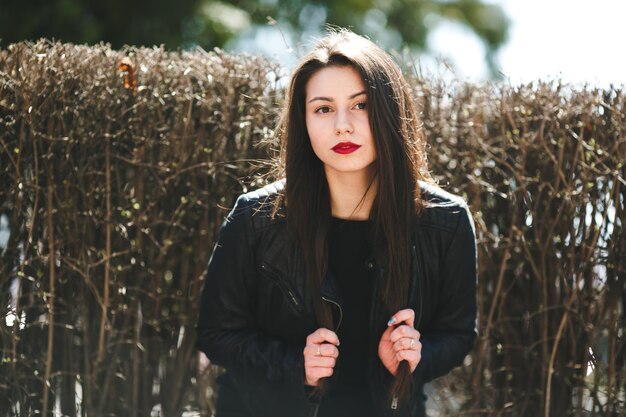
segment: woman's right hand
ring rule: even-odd
[[[339,345],[339,340],[336,334],[332,331],[325,328],[319,328],[307,337],[306,341],[306,345],[303,352],[304,356],[304,361],[306,384],[310,386],[316,386],[321,378],[328,377],[332,375],[339,352],[337,348]]]

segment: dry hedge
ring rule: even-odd
[[[0,54],[0,414],[10,416],[50,414],[53,408],[64,415],[174,416],[189,411],[209,416],[213,407],[215,370],[194,351],[194,327],[202,276],[223,216],[237,194],[264,181],[258,171],[272,150],[257,144],[271,139],[281,98],[279,66],[258,57],[201,51],[167,52],[161,49],[129,48],[115,52],[105,45],[87,46],[43,42],[13,44]],[[479,242],[479,340],[465,367],[436,383],[430,405],[435,414],[498,416],[626,415],[626,361],[624,308],[626,304],[626,101],[622,90],[563,86],[556,82],[494,87],[432,81],[410,76],[422,113],[432,171],[444,187],[467,197],[475,217]]]

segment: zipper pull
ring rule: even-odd
[[[392,398],[391,407],[391,409],[396,410],[398,407],[398,397],[395,393]]]
[[[292,301],[293,302],[295,306],[299,306],[299,302],[297,300],[295,296],[291,290],[287,290],[290,297],[291,297]]]

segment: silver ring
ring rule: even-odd
[[[414,349],[415,345],[415,341],[412,337],[411,339],[409,347],[409,349],[412,349],[410,350]]]
[[[321,345],[318,345],[317,349],[316,356],[321,356]]]

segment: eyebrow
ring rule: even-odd
[[[321,101],[327,101],[334,102],[334,99],[329,97],[317,96],[319,97],[314,97],[307,102],[310,103],[318,100]],[[365,90],[362,91],[358,92],[349,96],[349,99],[353,99],[361,95],[367,94]]]

